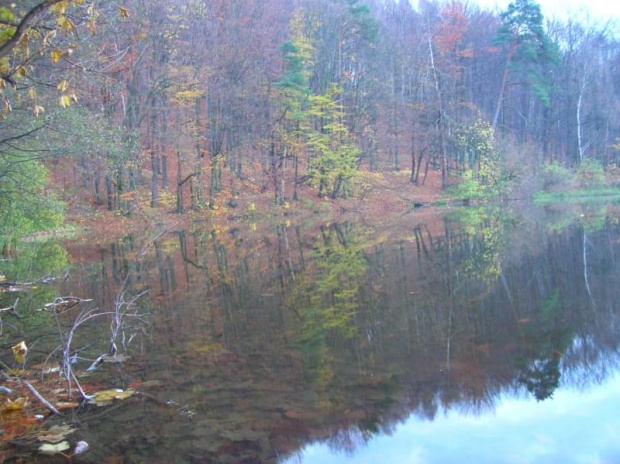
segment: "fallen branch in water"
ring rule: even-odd
[[[55,298],[54,302],[45,304],[44,307],[49,310],[53,310],[60,313],[70,309],[82,303],[88,302],[92,302],[92,299],[83,299],[78,297],[72,296],[64,296]]]
[[[63,415],[59,411],[40,394],[28,381],[22,380],[22,382],[33,396],[45,407],[53,413],[59,415]]]
[[[41,279],[37,281],[31,282],[16,282],[18,281],[10,282],[5,282],[7,281],[0,282],[0,288],[7,292],[27,291],[39,285],[49,285],[56,279],[46,276]]]

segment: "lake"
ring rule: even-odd
[[[541,208],[518,206],[458,209],[439,213],[415,212],[394,217],[349,219],[345,221],[246,218],[216,228],[200,222],[185,230],[154,229],[149,236],[128,236],[109,244],[80,239],[31,244],[21,259],[36,257],[42,263],[14,271],[31,274],[51,269],[61,278],[22,297],[20,326],[4,327],[3,342],[8,348],[22,335],[37,339],[30,357],[44,359],[57,344],[58,331],[50,315],[34,310],[60,294],[89,298],[102,311],[112,311],[122,294],[126,307],[115,341],[124,363],[105,363],[90,375],[83,371],[110,346],[110,319],[102,315],[81,327],[72,345],[80,351],[74,368],[86,388],[135,388],[134,396],[108,406],[80,408],[66,418],[79,428],[69,441],[85,440],[91,445],[79,462],[218,463],[620,463],[620,374],[620,227],[617,207],[597,205]],[[59,316],[65,327],[71,324],[71,312]]]

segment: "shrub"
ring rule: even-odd
[[[555,162],[544,166],[542,175],[543,181],[543,189],[546,190],[560,191],[569,189],[574,182],[575,178],[574,174],[568,169]]]
[[[598,161],[590,159],[584,159],[577,170],[577,175],[581,188],[597,188],[603,186],[605,182],[605,172],[603,167]]]
[[[467,171],[462,174],[461,179],[459,183],[449,188],[448,193],[457,198],[465,200],[481,200],[487,198],[491,192],[492,188],[484,185],[475,177],[473,171]]]

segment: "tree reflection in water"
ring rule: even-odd
[[[453,411],[474,415],[493,409],[500,395],[527,391],[538,400],[549,400],[558,387],[598,382],[617,369],[618,359],[618,254],[620,228],[610,215],[597,230],[587,230],[592,252],[583,260],[583,226],[577,222],[556,228],[557,216],[544,216],[536,220],[508,218],[506,212],[467,210],[467,214],[414,224],[409,219],[373,227],[353,223],[275,228],[255,231],[240,224],[233,229],[173,233],[161,239],[147,262],[135,268],[134,285],[149,288],[153,308],[150,344],[135,352],[117,385],[128,381],[144,384],[143,392],[162,403],[140,400],[81,432],[102,445],[88,459],[97,459],[110,452],[132,460],[182,458],[188,462],[274,462],[316,440],[351,451],[375,436],[388,433],[412,414],[431,420],[440,412]],[[101,254],[100,269],[89,282],[86,274],[74,273],[73,285],[99,301],[109,301],[115,285],[110,281],[130,253],[131,241],[126,241]],[[196,411],[191,423],[161,406],[169,398]],[[78,256],[81,244],[68,244],[73,256]],[[87,270],[92,256],[80,263]]]

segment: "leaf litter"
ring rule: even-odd
[[[56,425],[44,430],[40,431],[37,437],[39,441],[43,441],[55,444],[63,441],[66,436],[76,431],[76,429],[68,425]]]

